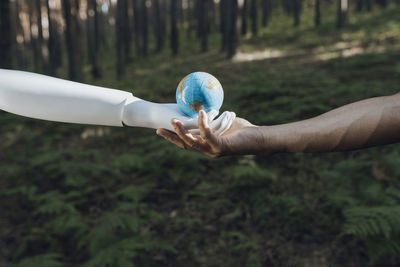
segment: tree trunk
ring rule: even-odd
[[[372,9],[372,1],[370,0],[366,0],[366,7],[368,12],[370,12]],[[400,0],[398,0],[397,3],[400,4]]]
[[[316,0],[315,5],[315,26],[319,26],[321,23],[321,15],[320,4],[321,0]]]
[[[216,7],[214,0],[208,0],[208,4],[209,8],[208,7],[209,12],[209,16],[208,22],[209,20],[208,27],[208,33],[211,33],[212,30],[214,30],[217,24],[217,20]]]
[[[300,25],[300,20],[301,4],[301,0],[293,0],[293,5],[294,21],[294,26],[296,27]]]
[[[147,55],[148,49],[148,12],[146,4],[146,0],[140,0],[142,1],[141,6],[141,16],[142,20],[141,24],[142,28],[141,30],[142,36],[142,42],[143,40],[142,47],[142,53],[145,57]]]
[[[11,28],[10,3],[8,0],[4,1],[0,1],[0,30],[1,34],[0,43],[0,68],[5,68],[9,69],[12,68],[12,37]]]
[[[142,37],[141,28],[142,30],[141,23],[142,19],[141,18],[141,12],[139,0],[132,0],[133,2],[134,22],[134,28],[135,36],[134,36],[136,51],[137,56],[141,56],[142,46],[141,47],[142,41]]]
[[[128,0],[124,0],[124,4],[123,21],[123,28],[124,34],[123,32],[124,40],[125,58],[126,62],[129,62],[130,60],[130,52],[131,40],[131,36],[129,14],[129,9]]]
[[[199,36],[201,40],[201,51],[205,53],[208,49],[208,8],[207,1],[202,0],[198,0],[198,28]]]
[[[220,0],[219,8],[220,12],[219,14],[220,20],[220,32],[222,37],[221,44],[221,52],[222,52],[226,51],[227,47],[227,34],[228,30],[227,29],[228,22],[227,15],[228,17],[227,11],[228,1],[230,0]]]
[[[265,27],[268,25],[269,16],[271,12],[271,0],[262,0],[262,26]]]
[[[25,51],[25,41],[24,32],[20,19],[19,15],[20,13],[20,8],[19,1],[17,0],[15,2],[15,20],[16,40],[16,59],[18,68],[22,69],[26,66],[24,53]],[[1,30],[0,30],[1,33],[3,31]]]
[[[162,0],[160,4],[161,10],[161,17],[160,15],[161,21],[161,31],[163,43],[163,47],[165,46],[165,42],[167,33],[167,27],[168,9],[168,5],[167,1]]]
[[[187,17],[187,23],[188,25],[186,29],[186,33],[187,39],[191,39],[193,36],[193,32],[195,31],[196,25],[195,15],[197,14],[195,10],[195,0],[188,0],[188,5],[186,17]]]
[[[364,0],[357,0],[356,3],[356,10],[357,12],[361,12],[364,4]]]
[[[80,4],[74,0],[63,0],[63,5],[66,27],[66,32],[65,30],[66,37],[69,71],[69,75],[71,80],[80,82],[83,81],[82,66],[81,43],[80,39],[81,31],[78,19],[78,11],[77,6]]]
[[[99,27],[99,16],[97,6],[97,0],[88,0],[88,7],[87,26],[88,52],[90,65],[93,67],[91,71],[93,78],[97,79],[101,77],[101,73],[99,63],[99,45],[100,40]]]
[[[177,5],[177,1],[171,0],[170,6],[171,24],[171,48],[174,56],[178,55],[179,43],[178,41],[179,35],[177,24],[177,19],[178,12]]]
[[[159,52],[161,51],[164,45],[164,37],[162,31],[162,23],[160,5],[159,0],[153,0],[153,4],[154,22],[154,26],[156,42],[156,51]]]
[[[34,33],[33,30],[35,24],[35,20],[36,10],[33,5],[34,3],[29,1],[28,5],[29,9],[29,24],[30,38],[30,42],[32,49],[33,55],[33,59],[34,71],[39,74],[41,70],[40,66],[41,66],[40,60],[38,43],[37,38]]]
[[[379,5],[383,8],[386,8],[388,4],[388,1],[386,0],[378,0],[376,1],[378,4]]]
[[[251,0],[250,12],[252,24],[251,25],[252,30],[252,34],[254,37],[258,35],[258,15],[257,4],[257,0]]]
[[[337,27],[340,29],[344,27],[346,23],[348,7],[348,0],[338,0],[338,4]]]
[[[42,64],[41,68],[45,67],[44,66],[43,49],[43,34],[42,17],[41,4],[41,0],[36,0],[35,4],[36,4],[37,15],[36,20],[37,18],[38,34],[38,43],[37,41],[39,56],[39,60],[40,64]]]
[[[182,0],[174,0],[177,1],[177,9],[178,9],[177,13],[178,21],[180,25],[178,25],[178,27],[183,25],[184,23],[184,22],[183,5]]]
[[[227,11],[227,28],[226,26],[227,34],[227,45],[228,57],[231,58],[236,54],[236,51],[238,43],[238,26],[242,23],[238,19],[238,13],[239,9],[238,2],[237,0],[228,0]],[[240,5],[240,9],[244,8]]]
[[[57,75],[57,66],[58,68],[56,61],[56,50],[55,43],[56,45],[55,38],[55,30],[53,22],[52,14],[51,9],[49,3],[49,1],[46,1],[46,5],[48,18],[49,36],[48,44],[49,58],[49,75],[56,77]]]
[[[248,1],[253,1],[251,0],[244,0],[242,9],[241,10],[241,33],[242,35],[246,35],[247,33],[247,15],[248,5]]]
[[[118,0],[117,3],[116,24],[116,42],[117,64],[117,77],[120,78],[122,77],[124,73],[126,60],[125,61],[124,54],[125,51],[124,46],[124,24],[123,26],[124,20],[124,9],[126,5],[123,3],[127,0]]]
[[[282,2],[282,6],[284,11],[287,15],[291,15],[294,11],[295,0],[283,0]]]

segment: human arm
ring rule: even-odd
[[[214,136],[211,129],[206,125],[206,114],[202,113],[200,128],[202,134],[198,136],[192,136],[183,128],[183,124],[178,121],[173,121],[173,125],[177,134],[164,130],[158,130],[158,134],[170,141],[186,148],[202,152],[213,157],[238,154],[270,154],[280,152],[319,152],[342,151],[358,149],[379,145],[394,143],[400,141],[400,93],[396,95],[372,98],[346,105],[310,119],[291,123],[271,126],[256,126],[239,118],[234,121],[231,128],[220,137]]]

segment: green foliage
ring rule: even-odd
[[[344,215],[347,221],[344,227],[343,233],[353,235],[366,240],[366,244],[369,252],[370,260],[372,263],[387,255],[400,253],[400,208],[396,206],[378,206],[376,207],[357,207],[344,210]]]
[[[398,145],[347,153],[280,155],[224,158],[215,160],[176,148],[154,135],[154,130],[134,128],[110,128],[101,136],[82,137],[88,126],[62,124],[33,120],[0,113],[0,208],[2,212],[0,223],[0,265],[29,266],[299,266],[324,260],[330,266],[399,266],[399,252],[400,150]],[[344,104],[368,97],[392,94],[400,89],[399,54],[397,50],[326,60],[319,60],[319,54],[330,53],[343,43],[347,45],[371,44],[388,45],[390,38],[400,40],[398,8],[393,7],[364,14],[351,14],[349,28],[338,32],[334,26],[335,12],[326,12],[322,29],[313,29],[311,10],[304,10],[304,21],[298,29],[291,28],[291,21],[278,14],[271,19],[269,26],[260,32],[260,38],[243,37],[241,41],[242,53],[275,48],[284,53],[282,58],[233,63],[217,53],[218,35],[210,35],[210,52],[206,54],[193,53],[193,39],[182,41],[182,55],[174,60],[166,53],[135,60],[127,69],[127,77],[115,81],[112,55],[104,54],[104,79],[86,82],[133,91],[135,95],[155,102],[173,102],[177,81],[190,71],[204,70],[216,74],[225,88],[224,109],[231,110],[255,123],[268,125],[305,119]]]
[[[26,258],[18,263],[15,267],[63,267],[64,265],[60,260],[62,255],[51,253],[48,254],[45,254],[32,257],[28,258]]]
[[[400,208],[395,206],[394,207],[388,206],[381,206],[379,207],[360,207],[350,208],[343,211],[345,217],[347,222],[344,227],[344,233],[348,234],[352,234],[357,236],[364,237],[383,236],[388,239],[393,236],[394,236],[400,232]]]

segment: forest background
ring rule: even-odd
[[[400,145],[392,145],[344,153],[308,154],[281,154],[270,156],[248,156],[213,159],[177,148],[155,135],[153,130],[137,128],[118,128],[57,123],[30,119],[0,111],[0,266],[58,267],[63,266],[377,266],[400,266]],[[80,0],[0,0],[0,68],[18,69],[132,92],[136,96],[155,102],[175,102],[175,89],[181,78],[192,71],[204,71],[214,74],[221,82],[225,91],[224,110],[230,110],[256,124],[271,125],[309,118],[345,104],[370,97],[398,93],[400,83],[400,0],[392,0]]]

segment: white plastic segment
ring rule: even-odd
[[[0,109],[19,115],[34,118],[59,122],[115,126],[131,126],[151,128],[164,128],[174,131],[170,120],[175,118],[183,122],[186,129],[198,129],[198,118],[194,119],[184,115],[180,110],[177,104],[161,104],[145,101],[134,96],[128,92],[83,84],[27,72],[0,69]],[[218,119],[214,120],[219,111],[212,110],[208,115],[210,127],[217,135],[224,133],[231,125],[235,117],[233,112],[224,112]]]
[[[126,104],[123,115],[123,121],[125,125],[129,126],[133,126],[151,128],[156,129],[161,128],[165,128],[173,131],[173,128],[171,124],[171,119],[175,118],[182,121],[187,129],[196,128],[197,126],[197,119],[193,119],[184,115],[180,110],[177,104],[160,104],[142,100],[140,99],[129,99]]]
[[[133,94],[123,91],[110,89],[78,83],[64,80],[27,72],[0,69],[0,109],[9,112],[28,117],[61,122],[115,126],[123,126],[122,119],[123,110],[127,99],[134,99]]]

